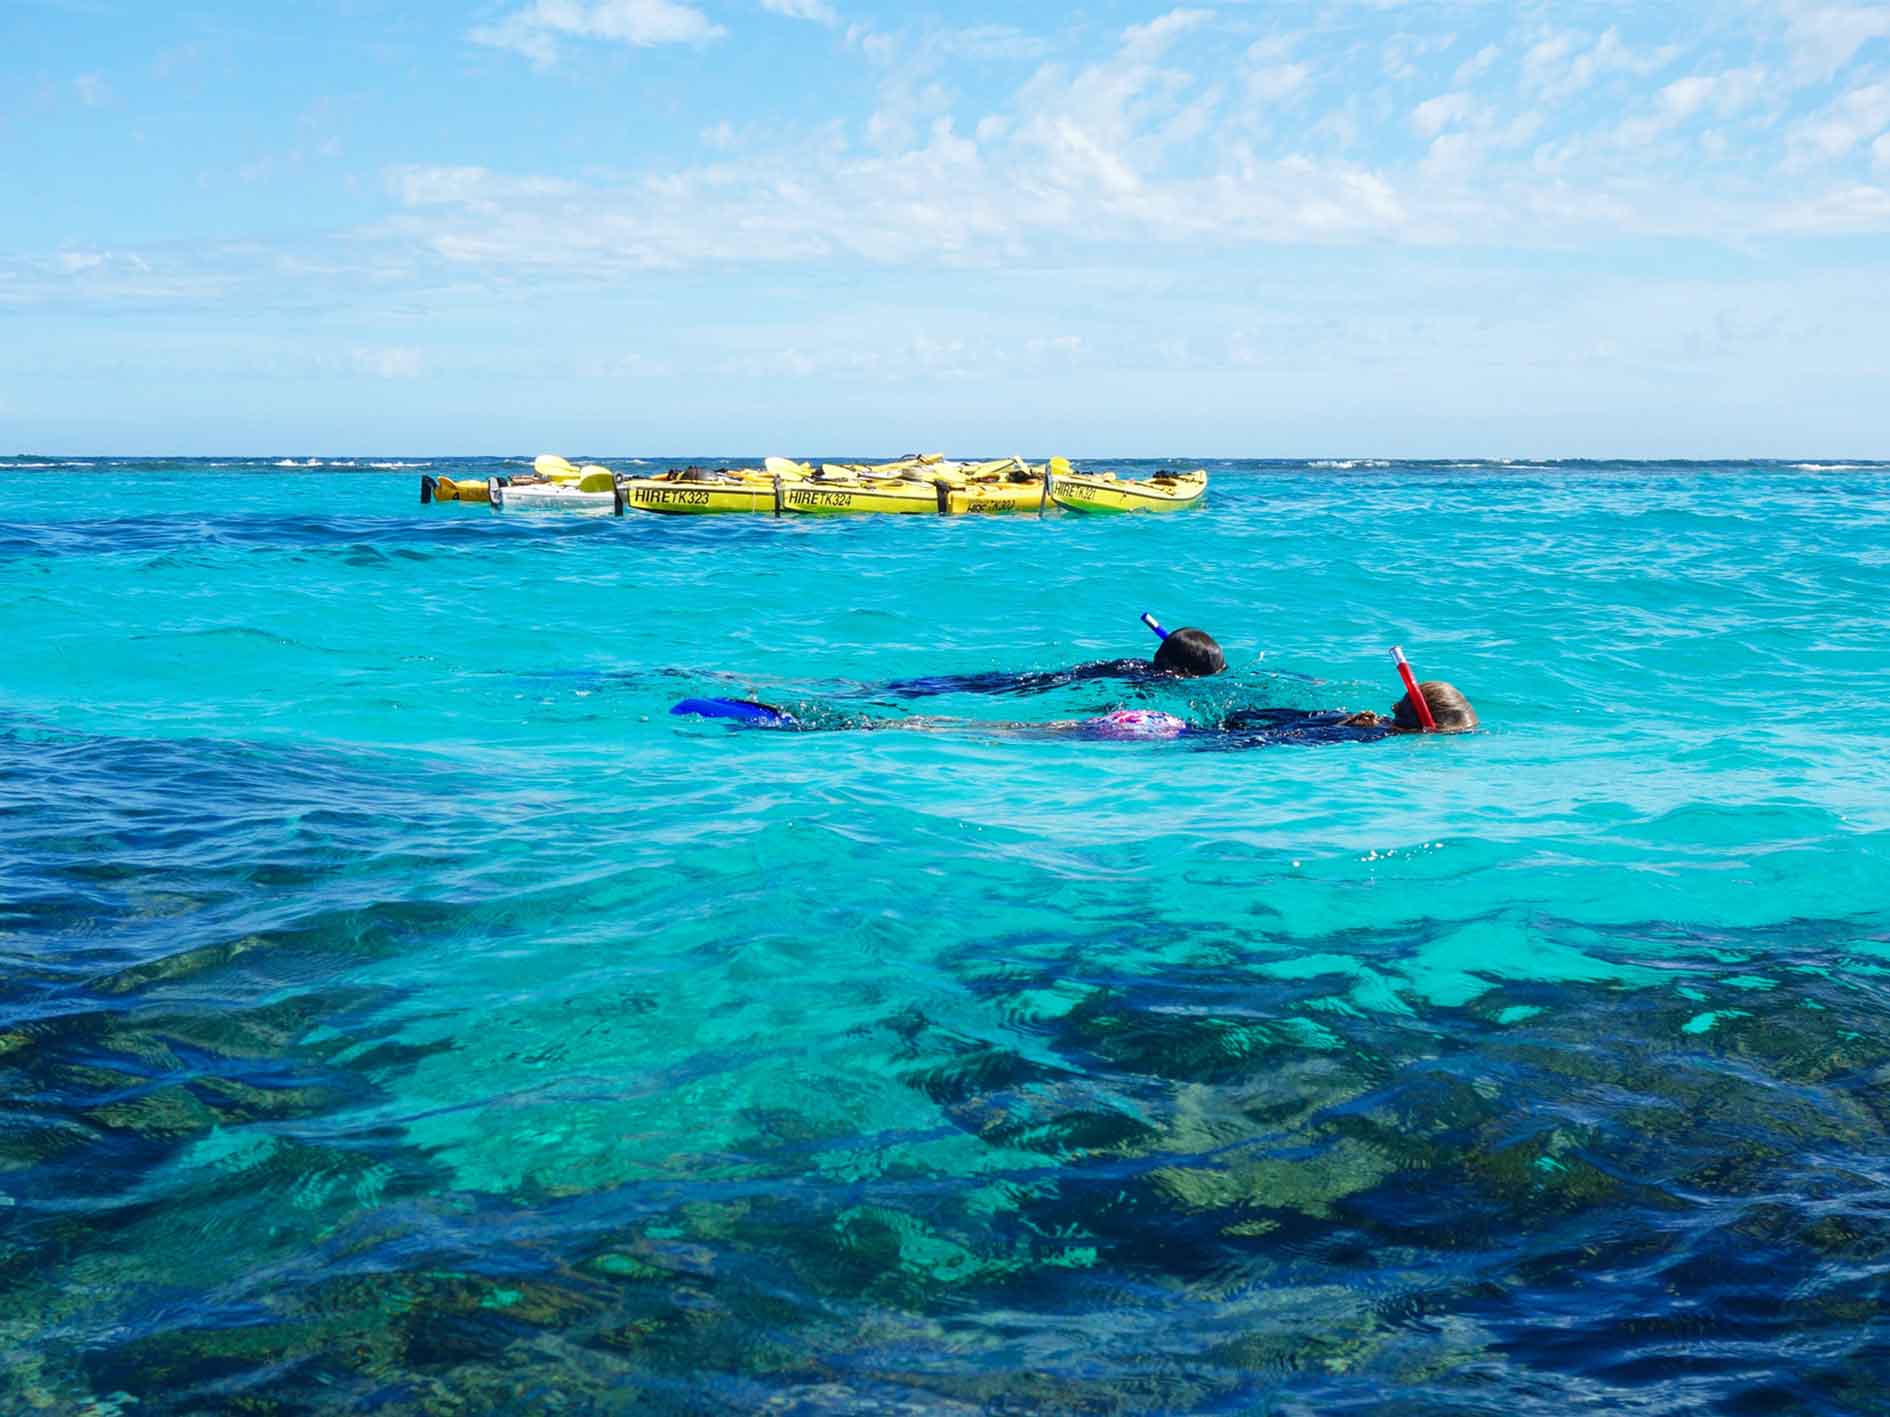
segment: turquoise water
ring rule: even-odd
[[[0,466],[0,1408],[145,1412],[789,1411],[1846,1412],[1877,1410],[1890,1362],[1890,663],[1890,465],[1217,464],[1204,508],[1165,519],[502,518],[481,507],[417,505],[417,472],[511,470],[503,461],[410,459],[400,468],[32,459]],[[1397,695],[1389,644],[1472,698],[1487,730],[1470,738],[1260,749],[1010,739],[982,732],[769,734],[667,716],[679,697],[750,692],[815,713],[1053,719],[1148,705],[1209,722],[1231,705],[1385,709]],[[1140,611],[1214,631],[1234,670],[1219,681],[899,703],[876,687],[901,676],[1058,666],[1149,651]]]

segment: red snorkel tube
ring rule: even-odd
[[[1424,732],[1437,732],[1437,726],[1428,704],[1421,692],[1401,647],[1392,647],[1391,652],[1407,692],[1407,696]]]

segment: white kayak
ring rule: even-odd
[[[621,494],[612,481],[587,477],[581,483],[555,482],[536,482],[521,484],[509,484],[496,478],[488,482],[491,506],[498,511],[571,511],[622,515],[623,509]]]

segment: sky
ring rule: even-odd
[[[834,0],[0,0],[0,453],[867,454],[938,448],[956,455],[1890,457],[1890,0],[1521,0],[1266,0],[1070,6]]]

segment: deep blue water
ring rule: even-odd
[[[417,504],[418,473],[515,471],[513,460],[0,461],[0,1411],[179,1413],[705,1412],[1854,1413],[1890,1411],[1890,642],[1890,464],[1215,463],[1205,506],[1167,518],[572,519]],[[1014,737],[977,726],[1154,706],[1208,726],[1234,707],[1387,708],[1391,643],[1474,700],[1485,729],[1467,738],[1244,749]],[[888,681],[1148,654],[1140,611],[1212,630],[1233,667],[1219,680],[900,701]],[[682,696],[753,693],[824,724],[935,714],[974,721],[936,733],[739,731],[666,713]]]

